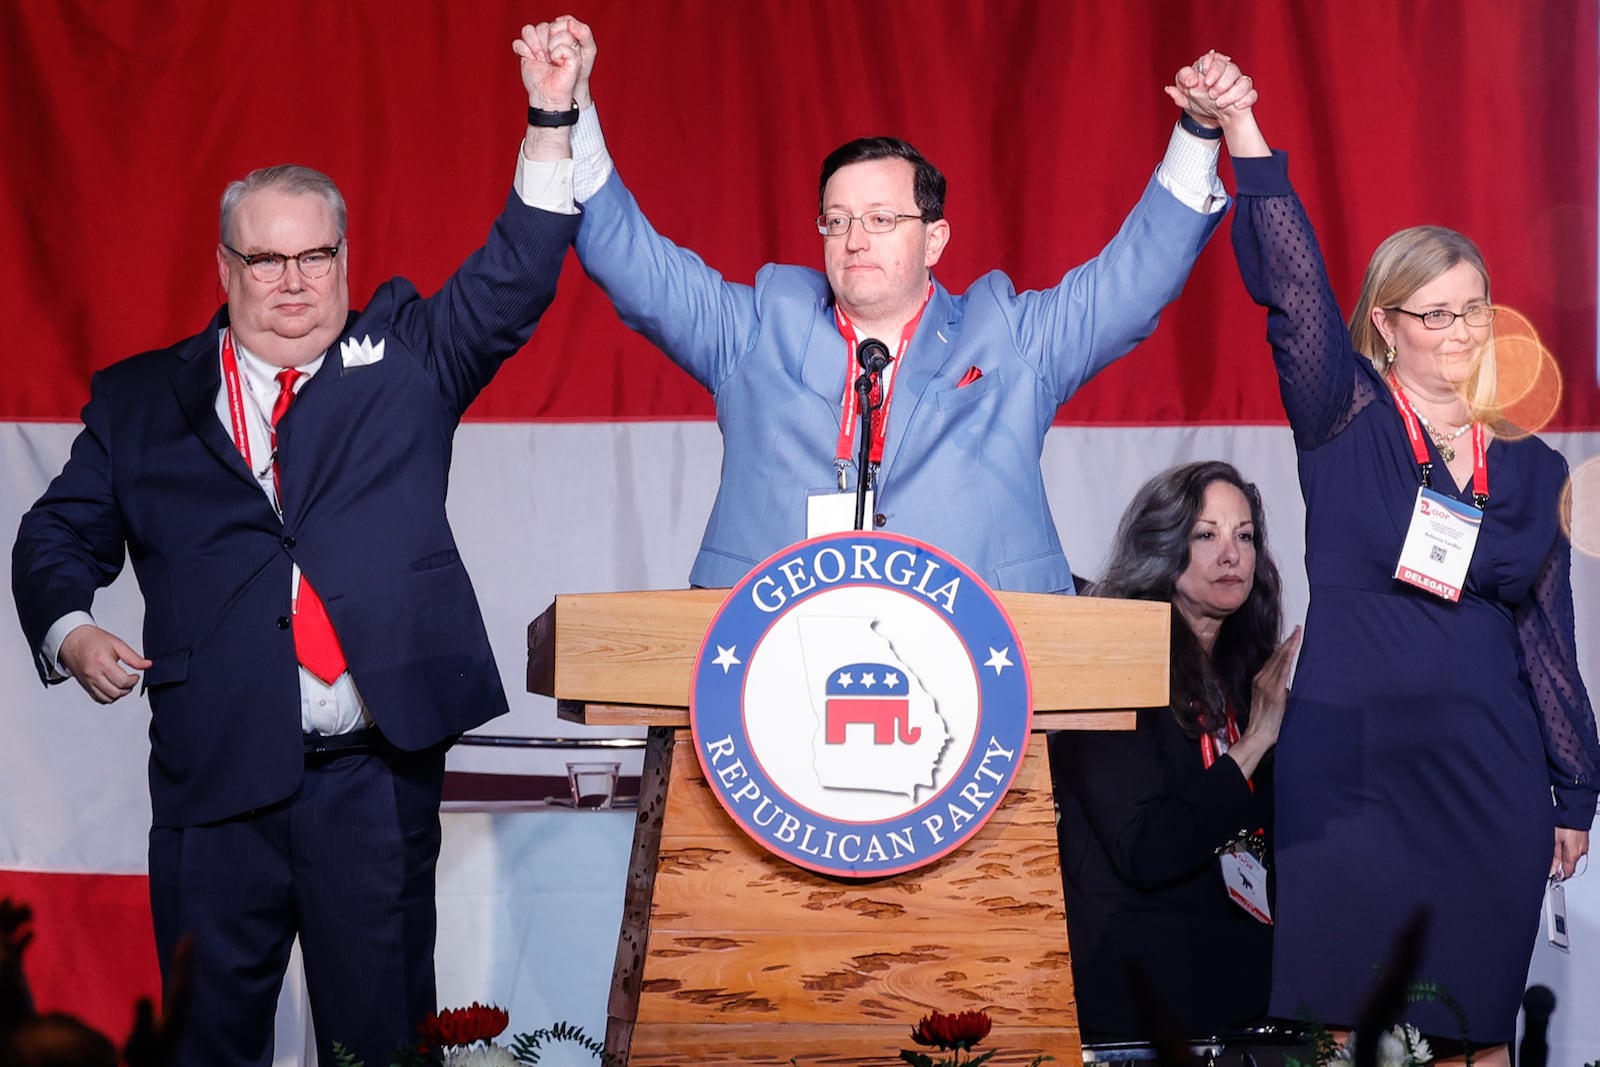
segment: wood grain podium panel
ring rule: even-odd
[[[881,933],[887,920],[911,934],[1019,930],[1035,935],[1051,923],[1064,924],[1052,806],[1046,764],[1024,758],[1016,782],[978,837],[921,872],[941,874],[940,880],[846,880],[809,873],[797,878],[794,865],[763,848],[729,819],[706,784],[686,736],[680,738],[674,760],[675,796],[669,799],[667,821],[658,854],[653,921],[684,930],[803,929],[822,920],[840,932]]]
[[[995,1024],[985,1047],[1004,1048],[1020,1064],[1045,1051],[1065,1064],[1078,1061],[1079,1049],[1048,771],[1039,734],[1028,748],[1011,791],[981,830],[961,850],[903,875],[867,880],[840,879],[805,870],[767,852],[729,819],[706,784],[686,731],[652,730],[608,1023],[608,1049],[628,1051],[630,1064],[737,1063],[895,1063],[916,1020],[929,1011],[987,1010]]]
[[[692,1067],[696,1065],[751,1065],[787,1067],[793,1062],[801,1067],[904,1067],[897,1050],[916,1047],[909,1038],[913,1022],[903,1025],[734,1025],[712,1026],[664,1024],[643,1030],[634,1044],[634,1064],[650,1064],[659,1067]],[[1059,1041],[1059,1034],[1049,1030],[1024,1027],[1006,1028],[1003,1044],[998,1041],[999,1029],[976,1050],[999,1049],[985,1067],[1026,1067],[1041,1050]],[[1074,1051],[1071,1058],[1054,1051],[1055,1067],[1078,1067],[1082,1054]]]
[[[826,915],[815,918],[809,930],[724,931],[716,936],[653,927],[649,944],[652,966],[643,988],[637,1026],[660,1022],[729,1023],[743,1018],[838,1024],[878,1021],[907,1029],[935,1005],[954,1011],[975,1004],[987,1010],[999,1028],[1009,1024],[1050,1025],[1061,1020],[1060,1005],[1051,1003],[1055,975],[1068,969],[1066,946],[1046,948],[1046,939],[1021,931],[997,932],[981,928],[918,935],[886,930],[875,935],[832,930]]]

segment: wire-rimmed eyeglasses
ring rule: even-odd
[[[860,216],[851,216],[841,212],[826,212],[816,218],[817,231],[825,237],[838,237],[846,235],[853,223],[858,223],[866,233],[887,233],[893,231],[901,221],[909,219],[925,220],[922,214],[902,214],[884,210],[867,212]]]
[[[1438,308],[1419,313],[1397,306],[1386,309],[1399,312],[1420,320],[1428,330],[1443,330],[1452,327],[1457,318],[1464,319],[1469,327],[1484,327],[1489,325],[1494,318],[1497,308],[1487,304],[1473,304],[1461,312],[1453,312],[1446,309]]]

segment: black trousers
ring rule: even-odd
[[[439,807],[444,775],[444,749],[405,754],[380,745],[375,749],[308,753],[304,780],[293,798],[210,826],[151,829],[149,867],[156,944],[165,981],[180,937],[193,936],[195,944],[190,1023],[177,1060],[179,1067],[269,1067],[272,1060],[275,1009],[294,938],[299,935],[320,1062],[332,1064],[335,1040],[371,1066],[390,1064],[395,1048],[413,1040],[415,1024],[434,1009],[435,874],[440,845]]]

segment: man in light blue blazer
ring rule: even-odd
[[[1215,173],[1218,131],[1185,114],[1162,163],[1122,228],[1096,258],[1071,270],[1051,289],[1018,293],[1006,275],[991,271],[961,295],[949,293],[931,274],[950,238],[942,174],[909,145],[892,137],[855,140],[832,152],[821,166],[818,225],[825,269],[768,264],[752,285],[733,283],[653,229],[612,167],[588,91],[596,44],[587,26],[568,20],[584,58],[577,91],[580,117],[573,139],[575,194],[585,213],[575,247],[586,271],[608,293],[620,317],[714,394],[724,444],[720,488],[689,580],[697,586],[731,586],[768,556],[796,540],[853,526],[858,463],[853,388],[862,341],[881,340],[888,355],[866,477],[874,495],[865,525],[928,541],[957,556],[996,589],[1070,593],[1074,583],[1049,508],[1040,463],[1044,437],[1059,406],[1090,378],[1152,333],[1162,308],[1176,296],[1227,203]],[[1211,53],[1201,61],[1209,88],[1223,105],[1256,96],[1250,82],[1227,57]]]

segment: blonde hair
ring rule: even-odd
[[[1388,372],[1388,345],[1372,320],[1373,308],[1390,309],[1400,307],[1419,289],[1462,262],[1474,268],[1484,280],[1486,300],[1489,296],[1489,276],[1481,251],[1471,239],[1454,230],[1438,226],[1426,225],[1407,228],[1389,236],[1377,247],[1369,263],[1349,325],[1353,347],[1370,361],[1380,375]],[[1499,422],[1496,388],[1497,373],[1492,332],[1465,386],[1465,396],[1478,420]]]

